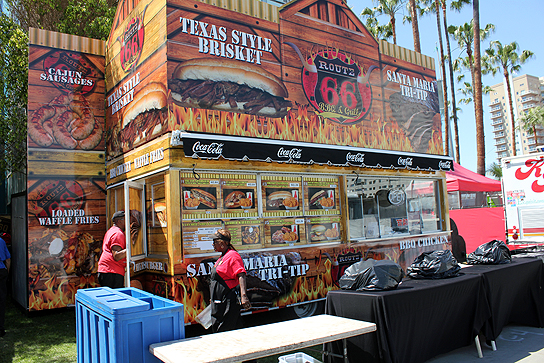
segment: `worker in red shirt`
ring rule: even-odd
[[[99,260],[98,271],[98,280],[100,285],[112,288],[119,288],[124,287],[124,280],[126,261],[126,246],[125,225],[125,211],[116,211],[112,217],[113,225],[105,234],[102,249],[102,253]]]
[[[246,278],[246,272],[242,258],[231,243],[231,236],[230,232],[224,229],[219,229],[216,233],[210,236],[213,241],[214,250],[221,253],[220,257],[215,263],[211,273],[210,291],[211,299],[211,314],[215,318],[215,322],[212,327],[213,332],[221,332],[236,329],[241,327],[240,313],[241,308],[250,309],[251,305],[247,295]]]

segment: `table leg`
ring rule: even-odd
[[[481,347],[478,335],[475,338],[476,350],[477,348],[478,356],[479,358],[483,358],[482,350]]]
[[[342,339],[343,345],[343,351],[344,359],[344,363],[350,363],[348,362],[347,345],[347,341],[346,339]]]
[[[497,350],[496,343],[493,339],[491,342],[492,350],[495,351]]]

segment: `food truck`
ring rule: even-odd
[[[343,1],[294,1],[280,7],[257,0],[223,1],[216,0],[120,1],[111,33],[104,50],[104,118],[105,175],[100,185],[105,205],[96,220],[104,234],[115,211],[124,209],[136,224],[128,238],[130,254],[126,283],[183,303],[186,323],[190,325],[209,300],[209,271],[218,257],[208,236],[221,227],[232,234],[232,243],[242,256],[248,277],[248,292],[253,312],[292,306],[300,316],[314,313],[317,301],[324,299],[328,291],[338,288],[338,281],[346,267],[362,259],[391,259],[405,268],[423,251],[451,249],[445,171],[453,169],[452,158],[443,154],[441,122],[434,59],[383,41],[377,41]],[[86,207],[76,209],[78,217],[93,217]],[[66,252],[66,243],[61,236],[60,254]],[[88,286],[96,283],[92,276],[85,279]],[[94,241],[101,241],[99,232],[92,234]],[[72,151],[81,150],[80,140]]]
[[[544,242],[544,223],[541,217],[544,210],[544,183],[542,169],[544,165],[544,153],[533,154],[502,158],[501,161],[501,166],[503,174],[502,179],[502,188],[506,219],[506,232],[509,242],[527,243]]]

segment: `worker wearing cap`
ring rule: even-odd
[[[113,225],[105,234],[102,249],[102,253],[99,260],[98,271],[98,280],[100,285],[112,288],[119,288],[124,287],[124,278],[126,262],[126,247],[125,226],[125,211],[116,211],[112,217]]]
[[[215,263],[211,271],[210,291],[211,299],[211,314],[216,319],[212,327],[213,332],[221,332],[236,329],[241,327],[240,312],[242,307],[245,309],[250,309],[251,305],[247,295],[246,278],[246,272],[242,258],[231,243],[231,236],[230,232],[224,229],[218,229],[210,238],[213,242],[214,250],[221,253],[220,257]]]

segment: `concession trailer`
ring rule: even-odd
[[[505,205],[506,227],[506,234],[508,242],[515,245],[528,246],[535,243],[542,245],[544,241],[544,224],[541,214],[544,210],[544,175],[542,171],[544,164],[544,153],[536,153],[532,154],[501,158],[503,196]]]
[[[58,306],[72,304],[74,289],[97,285],[90,259],[99,255],[100,243],[115,210],[124,210],[132,227],[127,239],[130,252],[126,283],[183,303],[186,324],[194,323],[196,315],[207,306],[210,270],[218,256],[207,236],[222,227],[229,230],[246,266],[252,312],[290,306],[300,315],[310,315],[329,290],[338,289],[338,280],[349,265],[362,259],[391,259],[405,268],[423,251],[451,248],[445,172],[453,169],[452,159],[443,153],[439,97],[433,59],[374,38],[343,0],[296,0],[280,7],[257,0],[184,0],[120,1],[109,39],[97,53],[103,53],[92,93],[82,93],[88,82],[65,93],[50,85],[55,92],[40,92],[41,105],[29,103],[29,119],[35,127],[34,136],[53,140],[49,146],[36,144],[29,132],[29,166],[42,166],[35,180],[29,177],[28,216],[29,245],[42,244],[41,256],[60,261],[52,272],[42,263],[31,270],[36,279],[28,293],[41,300],[32,309],[48,309],[55,294],[66,297]],[[32,43],[42,50],[39,62],[47,83],[69,66],[91,78],[83,63],[73,62],[75,52],[54,48],[64,61],[45,67],[46,47],[39,40],[45,32],[37,30]],[[66,168],[66,178],[46,165],[53,152],[57,159],[78,167]],[[87,150],[84,136],[91,137],[104,119],[104,134],[95,149]],[[47,209],[41,199],[57,200],[55,187],[73,193]],[[49,134],[47,125],[56,106],[54,115],[56,130]],[[80,47],[81,59],[91,60],[87,47]],[[62,41],[62,35],[47,33],[48,41]],[[102,94],[104,107],[93,101],[92,94]],[[52,221],[54,228],[40,223],[39,214]],[[87,122],[89,109],[95,114],[93,128]],[[30,188],[44,179],[48,187]],[[80,224],[67,224],[69,216]],[[39,275],[42,267],[49,275]]]

